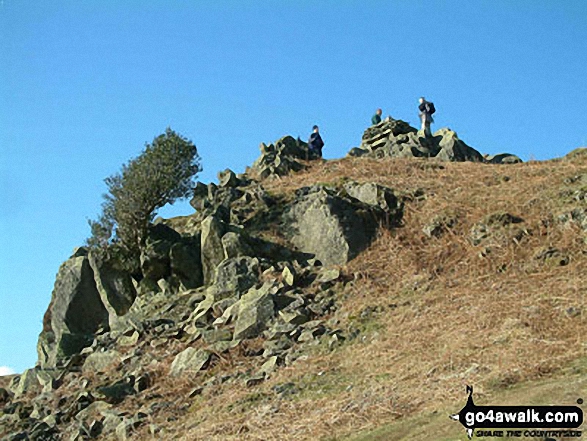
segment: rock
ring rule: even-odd
[[[485,158],[477,151],[460,140],[455,132],[447,128],[440,129],[431,137],[425,137],[423,133],[405,122],[388,117],[383,121],[366,129],[363,135],[362,143],[359,149],[353,148],[347,156],[374,158],[392,157],[403,158],[429,158],[434,157],[446,161],[465,161],[499,163],[516,163],[522,161],[517,156],[508,154],[489,156]]]
[[[355,147],[351,149],[347,154],[348,157],[360,157],[365,155],[369,153],[369,151],[361,148]]]
[[[380,221],[384,212],[375,210],[371,211],[358,202],[354,203],[350,200],[337,195],[333,190],[320,187],[301,189],[301,194],[293,203],[285,217],[285,223],[290,226],[289,234],[293,243],[300,251],[313,254],[325,265],[341,265],[346,263],[367,247],[375,236]]]
[[[271,340],[265,341],[263,345],[264,351],[262,356],[266,358],[278,355],[282,355],[286,351],[290,349],[293,345],[293,341],[282,334],[277,340]]]
[[[291,264],[287,263],[286,263],[282,272],[282,277],[283,281],[287,286],[292,287],[295,285],[296,279],[296,274],[295,270]]]
[[[435,157],[442,160],[449,161],[464,161],[483,162],[484,158],[478,151],[470,147],[458,138],[457,133],[447,128],[443,128],[434,133],[433,138],[440,148],[439,152]]]
[[[152,382],[151,378],[149,374],[145,373],[146,374],[140,374],[135,376],[135,381],[133,386],[134,392],[139,393],[147,389],[151,386]]]
[[[96,251],[89,254],[89,261],[94,274],[94,279],[102,302],[109,314],[109,324],[111,328],[116,326],[116,318],[127,313],[134,302],[137,294],[131,276],[126,272],[116,267],[114,262],[98,254]]]
[[[4,405],[5,404],[12,399],[12,393],[7,390],[7,389],[0,387],[0,405]]]
[[[362,142],[360,148],[372,152],[389,146],[398,142],[398,138],[404,143],[406,138],[401,138],[400,135],[406,135],[410,133],[416,133],[417,130],[404,121],[398,120],[389,117],[375,125],[371,126],[366,129],[362,137]]]
[[[259,276],[259,263],[258,259],[245,256],[241,257],[229,258],[225,260],[215,269],[214,280],[214,299],[217,301],[225,298],[232,297],[239,298],[241,294],[245,292],[257,283]]]
[[[337,268],[325,268],[320,271],[317,280],[319,283],[326,284],[333,282],[337,280],[341,277],[341,273],[339,269]]]
[[[470,239],[473,245],[478,245],[491,236],[497,233],[503,234],[505,232],[509,229],[511,225],[523,222],[522,218],[516,216],[506,212],[497,212],[488,215],[481,221],[473,225],[470,234]],[[519,236],[518,232],[514,232],[514,236]]]
[[[147,237],[147,241],[164,241],[172,244],[181,240],[181,235],[171,227],[163,223],[157,223],[148,228]]]
[[[261,288],[249,290],[239,301],[239,311],[237,320],[235,324],[234,335],[233,339],[238,340],[256,337],[265,329],[270,319],[274,316],[273,289],[275,285],[270,282],[266,282]]]
[[[135,393],[134,387],[135,381],[134,375],[109,384],[98,387],[95,392],[97,397],[111,404],[117,404],[123,401],[126,397]]]
[[[173,275],[178,277],[183,289],[192,289],[200,287],[204,284],[204,280],[201,256],[201,237],[198,235],[191,239],[185,239],[172,245],[169,254],[171,271]]]
[[[279,311],[279,316],[285,323],[295,325],[300,325],[305,323],[309,321],[308,314],[300,310],[289,311]]]
[[[539,250],[535,255],[535,259],[543,261],[543,262],[560,266],[565,266],[569,264],[570,260],[569,256],[558,249],[554,247],[547,247]]]
[[[261,374],[265,376],[266,378],[270,376],[271,373],[277,369],[278,365],[278,357],[276,356],[272,356],[267,359],[267,360],[260,368],[257,374]]]
[[[141,270],[145,278],[155,281],[165,278],[171,275],[170,258],[169,254],[172,244],[171,242],[164,240],[152,240],[148,239],[144,247],[141,251],[140,261],[141,265]]]
[[[253,387],[262,383],[265,379],[265,375],[263,374],[257,374],[253,376],[252,376],[245,380],[245,386],[248,387]]]
[[[134,330],[126,335],[122,335],[122,336],[118,338],[117,342],[119,346],[127,347],[136,345],[140,337],[140,333],[138,331]]]
[[[218,329],[213,329],[206,331],[202,332],[202,339],[207,343],[215,343],[221,341],[228,341],[232,340],[232,333],[229,329],[223,328]]]
[[[213,281],[216,268],[224,258],[224,249],[222,243],[222,237],[226,232],[226,225],[216,217],[212,216],[208,216],[201,224],[202,231],[201,236],[201,257],[204,280],[204,284],[208,285]]]
[[[457,223],[458,219],[456,214],[450,213],[440,213],[442,214],[435,215],[429,223],[424,226],[422,230],[425,235],[429,237],[440,237],[446,232],[452,229]]]
[[[189,347],[176,356],[171,366],[170,375],[174,376],[178,376],[185,373],[194,374],[203,369],[205,369],[210,359],[211,353],[206,350]]]
[[[239,184],[239,180],[234,172],[229,169],[227,169],[222,172],[219,172],[218,175],[219,187],[237,187]]]
[[[226,259],[244,256],[255,256],[250,246],[247,242],[243,235],[235,232],[228,232],[223,236],[221,240],[224,251],[224,256]]]
[[[43,368],[52,368],[56,367],[58,360],[64,360],[77,353],[93,342],[93,334],[101,328],[108,328],[109,314],[101,300],[100,294],[96,286],[92,269],[87,256],[71,258],[62,264],[57,275],[51,301],[43,321],[43,330],[39,337],[38,349],[39,365]]]
[[[361,184],[354,182],[350,182],[343,185],[348,195],[364,203],[375,207],[379,207],[384,210],[390,213],[395,220],[400,221],[403,213],[403,204],[390,188],[385,187],[375,183],[367,183]]]
[[[296,140],[290,136],[286,136],[272,144],[268,145],[264,144],[260,144],[261,155],[255,162],[251,168],[257,172],[260,179],[265,179],[271,176],[284,176],[292,172],[299,171],[306,167],[299,160],[317,159],[316,154],[308,149],[307,144],[298,139]]]
[[[25,370],[20,376],[16,377],[13,381],[15,383],[13,387],[11,384],[11,391],[14,395],[15,399],[20,397],[25,394],[31,392],[36,392],[40,391],[41,387],[37,377],[37,369],[34,368]]]
[[[109,367],[113,367],[119,364],[121,360],[121,355],[118,351],[114,350],[110,350],[103,352],[95,352],[88,356],[85,361],[82,368],[82,372],[105,372]]]
[[[485,155],[485,162],[492,164],[515,164],[524,162],[517,156],[512,154],[504,153],[493,155]]]
[[[63,373],[57,370],[44,369],[37,369],[37,379],[43,390],[43,392],[51,392],[58,388],[61,383]]]
[[[241,340],[226,340],[224,341],[218,341],[208,346],[207,349],[215,354],[219,354],[227,352],[232,349],[236,347],[240,344]]]
[[[584,231],[587,231],[587,208],[581,208],[577,207],[567,213],[561,214],[558,218],[559,222],[566,226],[570,224],[575,224]]]
[[[116,436],[118,441],[125,441],[130,440],[135,429],[139,427],[141,423],[138,419],[132,418],[124,418],[118,425],[115,430]]]

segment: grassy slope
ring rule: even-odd
[[[585,359],[587,352],[587,256],[586,233],[572,226],[564,228],[552,219],[582,204],[568,196],[582,183],[566,184],[565,178],[587,173],[587,161],[584,154],[572,160],[501,166],[466,163],[438,163],[431,160],[387,160],[346,159],[314,165],[310,170],[265,185],[274,193],[287,193],[301,186],[352,179],[362,182],[374,181],[415,197],[407,205],[404,226],[391,232],[383,231],[374,243],[343,269],[357,278],[346,291],[337,315],[342,329],[352,326],[362,330],[360,337],[331,351],[320,345],[290,367],[279,369],[269,381],[252,388],[219,385],[213,392],[185,401],[190,410],[173,422],[164,423],[169,439],[268,440],[454,440],[466,438],[461,426],[447,419],[448,413],[458,411],[465,402],[464,385],[474,384],[477,404],[574,404],[577,397],[587,398]],[[523,218],[525,222],[498,230],[477,247],[468,241],[472,225],[494,212],[506,212]],[[437,213],[457,213],[459,223],[440,238],[427,238],[421,230]],[[172,384],[163,379],[158,388],[164,399],[182,397],[199,379]],[[558,248],[571,259],[566,266],[536,260],[536,253],[548,245]],[[226,368],[242,367],[246,360],[230,355],[207,376]],[[293,383],[297,393],[280,399],[272,388],[283,383]],[[416,197],[421,188],[426,198]]]

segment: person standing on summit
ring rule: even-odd
[[[319,158],[322,158],[322,150],[324,143],[319,133],[319,128],[316,124],[313,127],[313,132],[310,136],[308,143],[309,148],[311,152],[315,152]]]
[[[373,116],[371,120],[373,126],[374,125],[379,124],[381,121],[382,109],[379,108]]]
[[[425,137],[431,137],[431,125],[434,121],[432,116],[435,112],[435,108],[433,103],[427,101],[423,96],[419,100],[419,107],[421,123],[421,130],[424,134]]]

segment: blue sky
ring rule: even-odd
[[[437,104],[436,127],[450,126],[462,139],[484,153],[512,152],[526,159],[549,159],[587,143],[587,80],[587,1],[504,1],[221,1],[64,1],[1,0],[0,5],[0,375],[6,366],[19,372],[36,362],[36,341],[60,263],[88,236],[87,219],[97,216],[105,186],[102,179],[118,171],[121,164],[138,155],[145,144],[170,126],[196,143],[205,166],[199,180],[214,181],[217,171],[228,167],[240,172],[258,156],[259,142],[271,142],[286,134],[308,138],[312,124],[320,124],[327,158],[343,157],[350,148],[357,145],[376,108],[416,125],[418,96],[424,95]],[[160,211],[165,216],[192,212],[187,202]]]

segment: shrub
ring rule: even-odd
[[[136,158],[123,165],[121,171],[105,179],[108,191],[103,197],[102,212],[97,220],[90,220],[91,236],[87,241],[89,247],[113,251],[136,260],[145,241],[147,231],[159,208],[189,196],[193,189],[193,179],[202,169],[196,146],[192,142],[168,128],[164,133],[155,138],[151,144],[146,144],[144,151]]]

